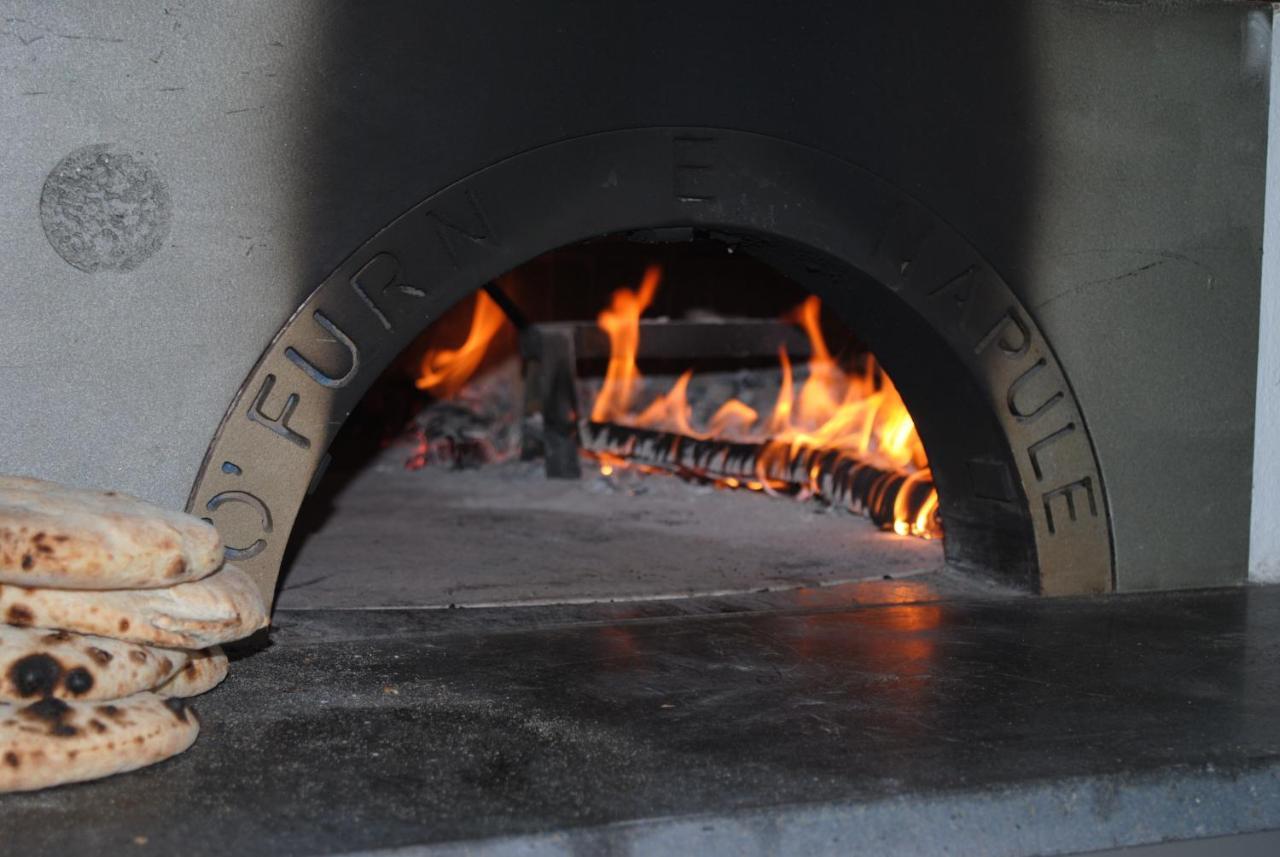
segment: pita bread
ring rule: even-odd
[[[182,699],[163,699],[153,693],[142,693],[112,702],[67,702],[51,697],[30,703],[0,703],[0,793],[31,790],[104,777],[154,764],[184,751],[195,741],[199,731],[199,717]]]
[[[168,681],[155,690],[159,696],[187,698],[199,695],[213,689],[226,678],[229,668],[228,659],[220,647],[215,646],[198,652],[191,652],[187,664]]]
[[[111,637],[130,642],[174,648],[198,649],[240,639],[268,624],[267,606],[253,581],[242,570],[227,564],[220,571],[202,580],[160,589],[93,592],[0,585],[0,620],[11,625],[65,630]]]
[[[44,696],[54,696],[62,699],[109,700],[156,688],[170,680],[190,663],[191,653],[181,650],[156,648],[95,636],[56,631],[0,625],[0,701],[31,701]]]
[[[223,548],[217,531],[204,521],[184,513],[163,509],[124,494],[63,487],[55,483],[23,477],[0,476],[0,582],[25,586],[95,590],[157,588],[197,580],[215,571],[223,561]]]

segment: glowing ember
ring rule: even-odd
[[[663,431],[701,440],[714,439],[765,445],[756,468],[757,481],[721,480],[719,485],[769,491],[774,485],[768,475],[806,449],[837,450],[871,463],[910,474],[894,501],[894,532],[928,538],[941,534],[936,514],[938,504],[924,450],[908,411],[893,385],[870,357],[858,372],[845,372],[833,358],[820,328],[820,300],[811,296],[788,316],[805,330],[812,349],[805,380],[796,392],[791,363],[784,350],[779,353],[782,381],[772,411],[763,418],[752,407],[734,398],[724,403],[704,427],[694,425],[687,392],[693,372],[685,372],[670,389],[641,409],[636,407],[642,379],[636,364],[641,316],[652,301],[660,281],[661,269],[650,266],[638,290],[620,289],[613,294],[610,306],[597,320],[611,341],[611,354],[605,380],[592,407],[592,421]],[[811,491],[818,493],[819,468],[815,463],[809,477]],[[604,465],[612,473],[620,464],[613,460]],[[927,486],[928,494],[921,498],[918,493]]]

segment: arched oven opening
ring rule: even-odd
[[[284,566],[278,601],[284,606],[436,606],[639,598],[827,586],[871,579],[910,579],[917,596],[957,571],[1025,589],[1037,588],[1035,539],[999,425],[927,321],[878,295],[883,289],[864,275],[776,239],[675,226],[603,236],[545,253],[495,279],[439,315],[373,382],[330,447],[328,463],[301,509]]]
[[[554,323],[538,341],[573,345],[572,377],[587,369],[576,358],[608,360],[606,333],[563,326],[597,316],[620,286],[642,291],[645,269],[669,254],[699,255],[711,269],[733,258],[753,260],[791,283],[796,300],[753,317],[746,291],[727,288],[718,315],[773,326],[811,294],[823,302],[822,318],[841,318],[897,389],[923,445],[938,504],[947,567],[1046,594],[1097,593],[1112,589],[1112,551],[1107,495],[1089,431],[1064,368],[1023,300],[958,230],[889,183],[825,153],[777,139],[717,129],[643,128],[573,138],[510,157],[438,192],[396,218],[338,266],[279,329],[235,396],[213,436],[187,506],[217,524],[230,559],[245,568],[267,594],[274,593],[298,512],[322,480],[337,435],[374,383],[429,325],[480,288],[558,247],[589,255],[637,244],[644,247],[610,283],[559,283],[553,292],[596,295],[569,315],[534,319]],[[781,426],[778,438],[761,432],[678,446],[702,470],[726,440],[788,449],[787,456],[768,451],[764,472],[742,471],[742,449],[731,456],[738,469],[699,477],[791,484],[817,462],[819,475],[838,482],[822,447],[793,449],[790,441],[819,427]],[[581,439],[598,453],[671,450],[672,438],[648,436],[628,408],[652,404],[645,398],[578,426]],[[663,292],[661,300],[689,299],[688,311],[719,273]],[[753,359],[770,359],[777,343],[751,336]],[[687,343],[710,347],[717,337],[684,336],[684,358],[698,356]],[[549,416],[576,424],[585,411],[563,409]],[[352,558],[361,564],[387,548],[381,543]],[[635,464],[688,468],[684,458]],[[863,487],[851,486],[858,501],[879,504]],[[665,265],[668,287],[685,276]],[[693,364],[676,359],[673,380]],[[552,366],[534,348],[525,357]],[[926,490],[919,476],[908,493]]]

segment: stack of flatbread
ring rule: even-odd
[[[225,562],[218,531],[198,518],[166,510],[122,494],[68,488],[36,479],[0,476],[0,792],[29,790],[102,777],[143,767],[181,753],[196,740],[200,721],[185,700],[213,688],[227,675],[227,659],[218,645],[247,636],[268,624],[267,606],[247,574]]]

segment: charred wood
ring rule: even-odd
[[[806,491],[832,504],[866,516],[880,527],[892,528],[900,497],[908,521],[916,518],[934,489],[930,477],[875,465],[846,450],[796,447],[780,441],[744,442],[719,439],[702,439],[670,432],[593,421],[582,423],[581,443],[585,452],[599,456],[610,456],[697,480],[764,488],[777,493],[798,494]]]

